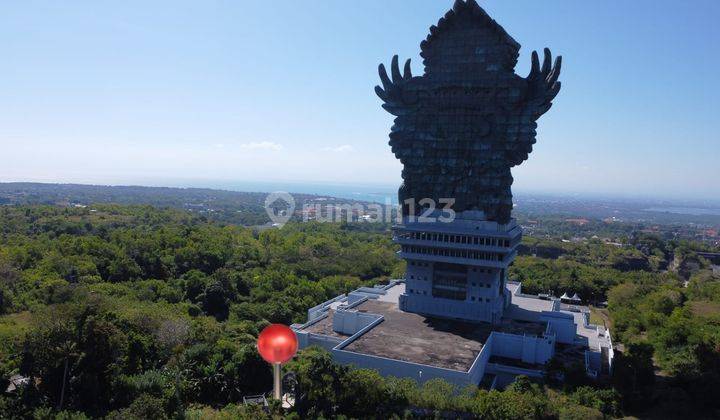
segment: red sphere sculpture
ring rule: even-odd
[[[284,363],[291,359],[296,354],[298,347],[298,343],[297,338],[293,330],[282,324],[272,324],[263,329],[258,338],[257,343],[258,350],[263,359],[272,364],[279,364]]]

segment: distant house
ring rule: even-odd
[[[569,303],[576,304],[580,303],[582,300],[576,292],[573,296],[569,296],[566,292],[560,298],[561,302],[565,303]]]
[[[15,374],[9,378],[9,384],[5,391],[7,393],[11,393],[22,387],[27,386],[30,382],[30,378],[17,374]]]
[[[266,407],[268,406],[268,402],[264,394],[258,394],[260,395],[243,396],[243,404],[248,405],[260,405]]]

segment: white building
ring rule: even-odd
[[[507,269],[514,259],[522,231],[513,219],[506,226],[484,220],[482,212],[466,212],[451,223],[404,223],[394,227],[394,240],[402,246],[399,255],[408,262],[405,279],[393,281],[389,285],[358,289],[346,295],[342,295],[308,310],[308,323],[292,326],[299,338],[301,348],[316,345],[327,348],[338,362],[378,370],[381,374],[414,378],[421,382],[434,378],[441,378],[460,385],[483,383],[489,387],[505,385],[516,375],[541,376],[545,364],[553,357],[574,359],[584,364],[589,375],[594,376],[611,370],[612,348],[609,331],[588,323],[588,312],[578,308],[577,312],[561,310],[559,299],[549,300],[523,294],[519,283],[507,281]]]

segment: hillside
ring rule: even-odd
[[[261,328],[272,322],[292,323],[305,320],[306,309],[340,293],[402,276],[404,268],[391,241],[387,225],[314,223],[292,223],[281,229],[256,230],[214,220],[183,210],[93,203],[90,207],[7,206],[0,208],[0,385],[5,390],[13,374],[33,379],[30,385],[0,396],[1,417],[53,416],[60,411],[71,410],[74,417],[145,418],[154,413],[198,417],[221,416],[257,418],[260,414],[251,407],[235,406],[244,396],[268,391],[271,371],[255,352],[254,341]],[[589,416],[653,413],[648,409],[662,407],[663,414],[717,411],[720,328],[717,311],[720,279],[701,267],[691,272],[686,288],[682,277],[649,262],[681,252],[691,257],[694,244],[640,236],[622,247],[595,241],[577,245],[556,239],[525,239],[525,249],[555,249],[543,253],[522,255],[512,268],[511,278],[524,281],[528,291],[576,291],[592,302],[609,301],[609,327],[625,351],[616,353],[615,375],[607,383],[590,383],[580,371],[566,370],[564,387],[549,379],[541,385],[520,381],[503,392],[475,390],[453,396],[450,385],[434,381],[418,389],[412,382],[383,379],[372,372],[335,367],[326,353],[308,350],[289,366],[300,382],[296,413],[307,417],[340,415],[363,417],[378,410],[388,416],[409,410],[418,415],[431,412],[497,414],[497,418]],[[626,261],[648,260],[642,270]],[[361,388],[364,400],[352,397]],[[594,316],[608,316],[608,312],[596,312]]]

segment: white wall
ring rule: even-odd
[[[572,315],[561,312],[556,312],[544,311],[541,316],[541,320],[549,323],[556,335],[557,341],[561,343],[570,344],[574,343],[575,337],[577,333],[577,325],[574,321],[574,317]]]
[[[478,302],[454,300],[450,299],[435,298],[428,294],[428,296],[410,293],[409,285],[404,295],[401,295],[401,304],[400,308],[405,311],[445,317],[466,319],[480,321],[491,322],[493,303],[496,303],[498,307],[503,306],[501,302],[482,303]]]
[[[510,334],[493,332],[492,353],[493,355],[521,360],[523,352],[523,337],[515,334]]]
[[[525,336],[496,332],[492,332],[491,337],[493,338],[492,345],[492,354],[497,356],[510,358],[520,360],[527,363],[540,364],[545,364],[554,354],[554,349],[555,341],[550,337],[538,337],[529,335]]]
[[[375,369],[382,375],[387,376],[405,377],[414,379],[421,383],[431,379],[440,378],[452,383],[460,385],[465,385],[470,383],[470,374],[466,372],[457,371],[391,359],[341,350],[332,350],[334,360],[340,363],[355,366],[360,368]]]
[[[339,338],[309,333],[305,331],[300,330],[295,332],[298,339],[298,346],[301,350],[310,346],[318,346],[330,351],[339,344],[343,341]]]
[[[342,333],[348,335],[352,335],[364,328],[374,321],[381,317],[381,315],[359,312],[352,310],[336,310],[333,317],[333,330],[338,333]]]

